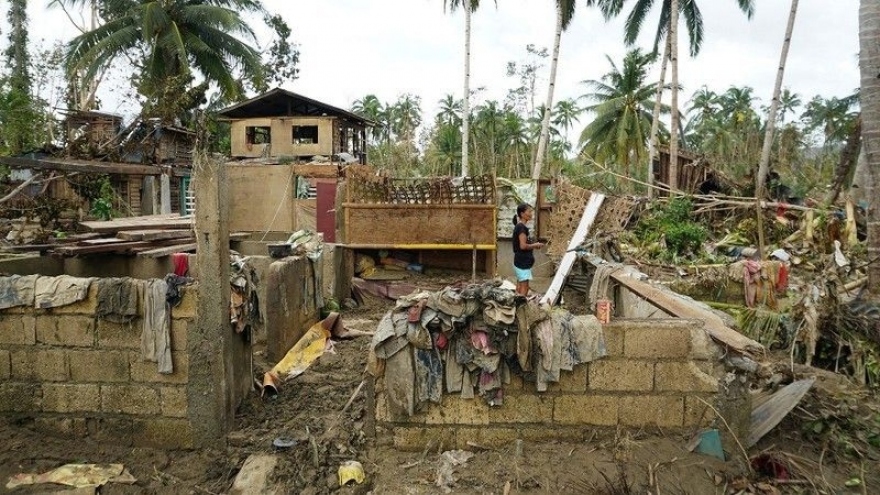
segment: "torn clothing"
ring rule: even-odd
[[[138,315],[138,304],[142,297],[142,288],[143,284],[141,280],[125,277],[123,278],[111,278],[99,279],[96,283],[98,287],[97,296],[96,316],[101,319],[118,323],[127,323],[135,319]]]
[[[5,309],[22,306],[34,306],[36,283],[38,275],[28,275],[26,276],[12,275],[7,277],[0,277],[0,309]]]
[[[144,293],[144,309],[143,326],[141,340],[141,355],[143,360],[158,363],[158,373],[165,374],[173,374],[173,367],[171,351],[171,323],[169,307],[166,299],[167,285],[165,281],[160,279],[154,279],[145,282]]]

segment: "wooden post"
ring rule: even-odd
[[[472,249],[472,282],[476,284],[477,274],[477,246],[475,242]]]

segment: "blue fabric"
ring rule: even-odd
[[[528,281],[532,280],[532,269],[523,269],[515,266],[513,267],[516,278],[518,282]]]

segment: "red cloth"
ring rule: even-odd
[[[779,270],[777,283],[776,288],[777,292],[782,293],[786,293],[788,286],[788,267],[784,264],[782,264]]]
[[[171,255],[174,266],[174,271],[175,275],[182,277],[186,275],[188,271],[188,267],[189,255],[186,253],[174,253]]]

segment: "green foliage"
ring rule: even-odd
[[[92,200],[90,214],[97,217],[102,220],[108,220],[112,219],[114,213],[113,206],[114,191],[110,183],[109,179],[105,179],[100,183],[99,197]]]
[[[640,220],[636,228],[636,234],[641,241],[652,242],[663,239],[665,243],[668,257],[681,256],[696,253],[702,244],[708,237],[708,233],[704,227],[692,221],[693,205],[689,198],[677,197],[669,200],[661,209],[650,212]]]

